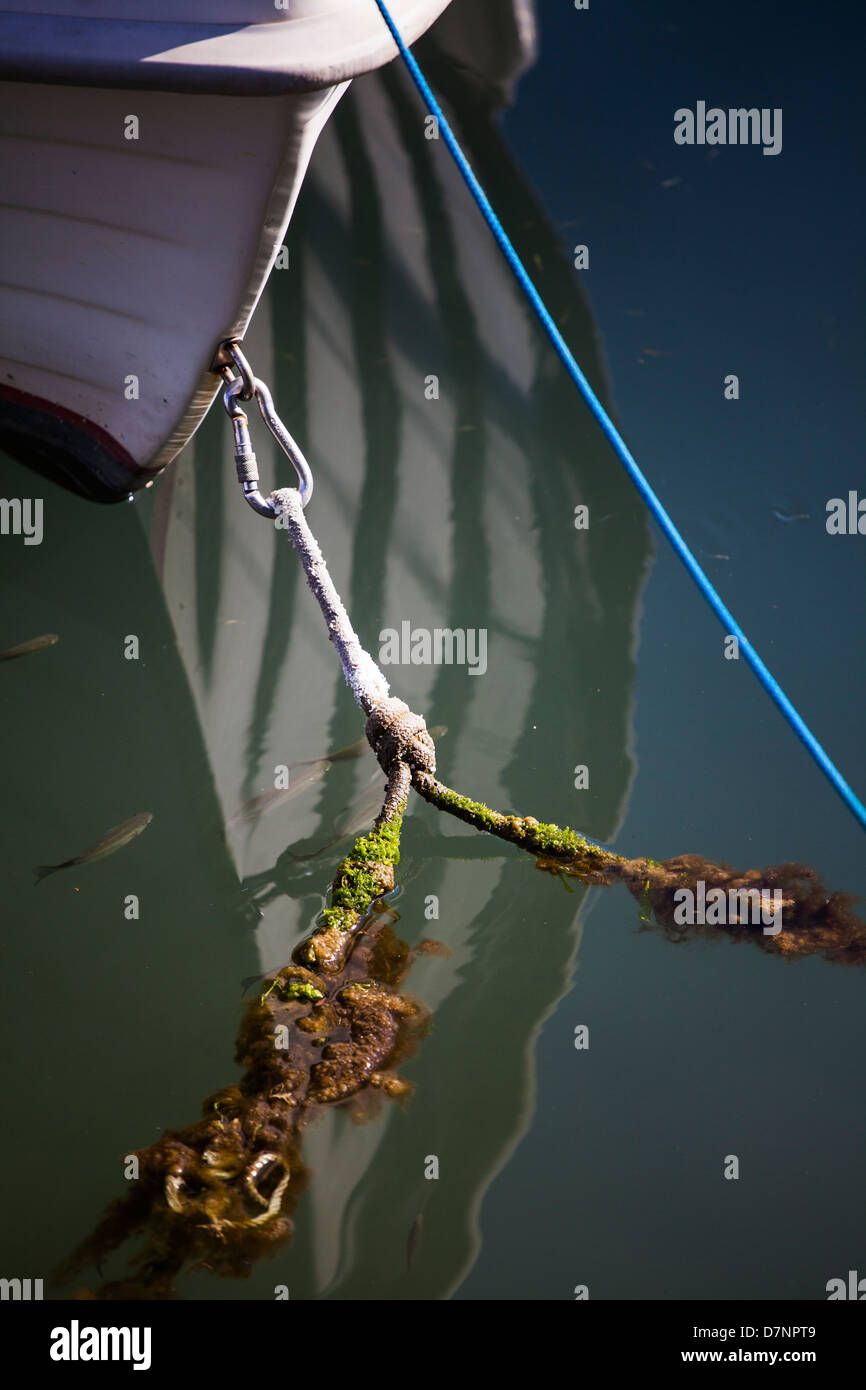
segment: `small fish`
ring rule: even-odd
[[[368,792],[350,804],[334,823],[335,835],[316,850],[288,856],[295,862],[310,860],[323,854],[348,837],[356,835],[362,830],[370,828],[381,809],[385,793],[384,776],[377,770],[373,778],[379,785],[373,793]]]
[[[332,763],[354,759],[372,751],[365,736],[357,741],[341,749],[326,755],[326,761]],[[309,766],[321,761],[321,759],[309,759],[290,765],[290,773],[293,766]]]
[[[364,737],[342,749],[326,754],[326,760],[330,763],[355,759],[372,751],[368,739]],[[430,735],[434,740],[447,734],[447,727],[442,725],[436,725],[429,730]],[[311,765],[320,761],[320,759],[309,759],[290,765],[289,772],[294,767]]]
[[[803,519],[811,519],[809,514],[802,513],[800,514],[787,514],[777,509],[772,509],[771,514],[779,520],[788,523]]]
[[[384,899],[379,898],[372,903],[366,915],[366,919],[369,924],[384,925],[392,925],[401,920],[401,915],[398,910],[385,904]]]
[[[349,805],[335,820],[334,827],[340,837],[354,835],[372,824],[380,810],[384,799],[385,789],[384,774],[377,770],[373,780],[376,784],[375,788],[366,792]]]
[[[371,827],[381,808],[384,798],[383,774],[377,768],[370,781],[376,784],[376,791],[365,793],[349,805],[334,822],[335,835],[317,850],[289,856],[295,862],[305,861],[319,856],[338,844],[344,839]],[[325,763],[325,771],[332,762],[341,758],[356,757],[369,746],[364,739],[323,760],[314,760],[304,766],[314,769],[320,761]],[[428,731],[434,740],[447,734],[447,726],[435,725]],[[285,792],[274,793],[278,798],[290,795],[290,789]]]
[[[414,1220],[410,1230],[407,1245],[407,1276],[411,1271],[411,1267],[413,1258],[420,1236],[423,1224],[423,1213],[419,1213]]]
[[[297,862],[309,860],[318,857],[351,836],[355,836],[362,830],[371,829],[374,821],[380,810],[384,799],[384,783],[382,789],[374,798],[368,798],[358,803],[354,813],[350,807],[335,823],[336,834],[316,850],[289,856],[293,861]]]
[[[363,737],[357,741],[339,750],[327,754],[325,760],[331,764],[358,758],[373,751],[367,739]],[[443,736],[447,733],[447,726],[435,725],[429,731],[430,735],[434,740]],[[289,765],[289,773],[294,767],[311,766],[317,764],[323,760],[319,759],[308,759]]]
[[[153,818],[152,813],[146,812],[137,815],[110,830],[95,844],[79,855],[56,865],[35,867],[33,871],[36,876],[34,887],[45,877],[68,867],[80,866],[95,860],[103,858],[126,845],[143,831]]]
[[[48,633],[37,637],[18,645],[12,647],[0,653],[0,661],[14,660],[54,645],[60,640],[58,634]]]
[[[335,753],[327,754],[329,760],[333,762],[351,758],[355,758],[366,752],[373,752],[367,740],[363,738],[357,742]],[[435,740],[447,735],[447,726],[441,725],[434,725],[428,731],[431,738]],[[469,429],[475,429],[471,425]]]
[[[301,771],[293,775],[289,768],[289,787],[270,790],[251,799],[227,822],[227,830],[240,823],[248,823],[270,813],[323,777],[330,767],[330,759],[315,759],[304,765],[295,764],[295,768],[302,767]]]

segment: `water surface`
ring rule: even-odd
[[[699,853],[743,868],[802,859],[832,888],[864,893],[862,834],[743,664],[723,661],[721,630],[659,535],[518,298],[440,143],[422,141],[416,99],[397,71],[356,82],[318,146],[289,236],[291,271],[274,273],[246,342],[317,474],[310,517],[361,636],[376,655],[380,630],[401,624],[487,629],[487,673],[452,666],[388,668],[394,691],[448,732],[439,749],[443,780],[496,806],[568,823],[627,854]],[[196,1119],[205,1096],[232,1081],[242,980],[283,963],[320,909],[340,848],[289,870],[280,852],[316,848],[371,776],[368,760],[343,763],[269,817],[224,834],[225,821],[269,784],[275,764],[320,757],[358,738],[362,728],[288,546],[238,500],[225,421],[216,409],[167,476],[135,504],[100,509],[40,482],[3,456],[3,496],[46,496],[46,540],[37,549],[3,538],[0,648],[56,631],[58,644],[0,668],[4,728],[7,1029],[3,1090],[15,1122],[4,1160],[7,1193],[4,1269],[46,1276],[121,1191],[124,1154]],[[361,1128],[330,1114],[306,1145],[315,1180],[299,1205],[294,1243],[239,1284],[186,1275],[180,1293],[204,1299],[269,1298],[282,1282],[295,1298],[570,1298],[580,1283],[596,1298],[822,1298],[827,1280],[857,1266],[865,1232],[856,1193],[863,1163],[861,978],[816,959],[789,965],[722,940],[674,946],[639,927],[635,902],[621,889],[564,889],[525,858],[415,804],[406,825],[399,931],[411,943],[435,934],[452,954],[418,963],[407,985],[434,1009],[434,1029],[404,1073],[417,1087],[410,1103]],[[825,501],[857,486],[855,400],[862,378],[862,204],[853,196],[854,144],[843,114],[854,92],[853,45],[796,7],[783,27],[735,5],[723,24],[677,4],[660,21],[632,5],[619,15],[541,4],[539,55],[500,131],[465,97],[456,112],[470,155],[587,373],[725,599],[855,788],[866,785],[862,714],[863,538],[826,535]],[[673,109],[700,100],[785,108],[784,152],[679,149],[672,141]],[[33,888],[30,866],[68,858],[144,809],[154,821],[127,849]],[[578,241],[590,245],[590,271],[576,272],[566,252]],[[721,379],[737,371],[742,399],[726,403]],[[419,1212],[424,1219],[407,1276],[406,1243]],[[575,505],[590,506],[589,531],[572,526]],[[128,633],[140,637],[140,660],[123,659]],[[722,1178],[728,1154],[740,1157],[739,1181]],[[575,765],[590,767],[589,790],[574,789]],[[589,1051],[573,1048],[577,1025],[590,1026]],[[440,400],[424,399],[429,374],[440,376]],[[424,1179],[427,1156],[439,1157],[439,1181]],[[123,916],[128,894],[139,896],[139,920]],[[262,441],[264,467],[286,476]]]

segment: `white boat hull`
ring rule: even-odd
[[[275,7],[241,2],[204,7],[208,22],[183,26],[187,41],[171,49],[178,25],[165,22],[158,5],[124,7],[124,20],[94,19],[85,0],[51,1],[63,14],[0,15],[1,71],[17,73],[30,65],[32,80],[5,82],[0,90],[0,157],[5,172],[0,210],[0,430],[5,446],[63,473],[79,490],[108,501],[145,486],[175,457],[199,425],[221,382],[209,369],[217,346],[226,337],[243,337],[284,238],[314,143],[354,72],[387,60],[395,50],[375,5],[304,0],[270,23],[230,24],[244,15],[256,21]],[[447,0],[400,0],[410,36],[419,32],[443,9]]]
[[[243,335],[279,250],[316,137],[347,84],[317,92],[260,98],[121,92],[70,87],[46,90],[35,84],[6,84],[2,94],[2,128],[15,131],[2,137],[4,174],[3,241],[5,247],[0,295],[0,386],[6,427],[43,438],[60,437],[69,451],[71,467],[88,467],[107,490],[122,494],[145,484],[175,456],[198,426],[220,383],[208,368],[222,338]],[[124,119],[133,109],[140,125],[138,141],[124,140]]]

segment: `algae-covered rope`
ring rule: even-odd
[[[371,838],[386,830],[393,838],[388,855],[390,864],[396,863],[402,814],[410,787],[432,805],[533,855],[539,868],[568,875],[592,885],[625,884],[641,905],[641,921],[650,907],[659,925],[675,939],[681,939],[679,908],[682,894],[720,893],[734,904],[729,926],[756,926],[756,914],[741,919],[737,905],[758,902],[757,932],[745,933],[742,938],[756,940],[762,949],[792,959],[816,953],[845,964],[866,964],[866,927],[851,913],[848,895],[826,893],[813,869],[797,863],[742,871],[690,854],[662,862],[644,856],[628,860],[570,829],[525,816],[505,815],[453,791],[436,778],[435,746],[423,718],[390,694],[387,681],[371,656],[364,650],[332,581],[320,549],[306,521],[299,492],[283,488],[270,496],[279,528],[287,530],[324,617],[356,701],[367,715],[366,736],[388,781],[384,803]],[[336,920],[326,943],[324,934],[312,949],[328,952],[342,939],[340,933],[354,928]],[[773,903],[773,928],[762,930],[765,904]],[[356,883],[358,865],[344,860],[348,882]],[[355,885],[353,903],[364,910]]]
[[[427,801],[484,831],[502,838],[537,856],[555,859],[575,873],[582,867],[589,874],[627,877],[624,867],[630,862],[573,832],[526,818],[506,817],[452,791],[436,779],[435,747],[423,717],[411,711],[403,701],[389,695],[388,682],[371,656],[363,649],[328,571],[322,552],[307,522],[300,495],[296,489],[280,489],[269,498],[278,513],[277,527],[286,530],[300,559],[310,587],[319,604],[348,683],[359,706],[367,715],[366,736],[389,783],[379,825],[407,797],[410,784]],[[646,861],[640,860],[636,873],[641,874]]]
[[[207,1098],[201,1120],[180,1130],[166,1130],[156,1142],[134,1152],[138,1179],[107,1211],[91,1235],[74,1251],[56,1277],[65,1282],[87,1263],[97,1263],[131,1237],[143,1237],[134,1279],[109,1280],[96,1297],[174,1297],[177,1275],[188,1265],[231,1276],[247,1275],[253,1261],[279,1248],[292,1234],[292,1212],[310,1176],[303,1161],[302,1142],[307,1126],[327,1105],[351,1106],[359,1119],[380,1093],[400,1102],[412,1087],[397,1071],[424,1036],[430,1010],[400,989],[416,956],[444,953],[440,943],[421,941],[412,949],[391,931],[387,898],[394,886],[403,815],[411,788],[441,810],[533,854],[539,867],[593,884],[625,883],[640,905],[643,928],[651,927],[650,908],[668,941],[702,933],[702,926],[685,929],[673,908],[678,893],[711,888],[737,903],[772,892],[784,906],[784,929],[767,936],[759,926],[734,937],[789,960],[816,954],[837,964],[866,965],[866,927],[849,912],[850,898],[826,893],[814,871],[798,864],[742,873],[693,855],[671,860],[625,859],[569,830],[528,817],[505,816],[444,786],[436,777],[435,746],[422,718],[393,696],[375,662],[361,646],[304,516],[299,493],[289,490],[271,494],[277,523],[292,539],[356,700],[367,715],[366,734],[387,780],[382,808],[371,831],[357,839],[335,870],[328,906],[318,915],[314,929],[294,950],[291,962],[269,976],[245,1013],[235,1052],[244,1076]],[[749,925],[733,915],[728,926]]]
[[[377,829],[358,839],[337,868],[331,888],[331,905],[318,916],[314,931],[297,946],[290,962],[267,976],[245,1010],[235,1055],[243,1077],[207,1097],[200,1120],[179,1130],[167,1129],[156,1141],[129,1154],[139,1169],[125,1195],[112,1203],[92,1233],[66,1259],[54,1278],[65,1283],[87,1264],[99,1264],[130,1237],[141,1240],[135,1276],[108,1279],[93,1296],[105,1298],[175,1297],[177,1277],[187,1265],[234,1277],[248,1275],[253,1261],[278,1249],[292,1237],[294,1209],[311,1175],[302,1158],[305,1129],[328,1106],[349,1107],[356,1121],[374,1113],[379,1094],[401,1103],[413,1087],[399,1072],[427,1031],[430,1010],[401,987],[416,957],[442,953],[436,942],[420,941],[413,949],[396,937],[391,924],[397,917],[385,899],[394,883],[404,798]]]

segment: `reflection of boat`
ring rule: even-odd
[[[177,455],[204,416],[220,383],[208,370],[220,340],[243,334],[279,251],[316,137],[353,76],[391,60],[395,50],[377,8],[370,0],[296,0],[278,7],[270,0],[188,0],[184,6],[152,0],[108,6],[83,0],[19,0],[19,11],[0,13],[0,141],[4,171],[2,213],[3,266],[0,287],[0,425],[6,446],[26,450],[31,461],[62,470],[78,489],[107,500],[141,487]],[[448,0],[395,0],[395,15],[413,39],[442,11]]]
[[[629,750],[636,616],[650,547],[647,522],[623,474],[532,325],[441,144],[424,141],[418,103],[398,68],[359,78],[322,131],[289,232],[290,272],[273,274],[246,336],[247,351],[309,457],[318,485],[310,517],[360,634],[375,656],[379,630],[402,624],[488,629],[490,664],[484,679],[453,666],[389,668],[394,690],[449,733],[439,752],[444,779],[503,808],[547,815],[610,841],[623,815],[635,762]],[[139,710],[163,709],[170,650],[142,552],[128,541],[138,512],[144,522],[213,774],[216,805],[185,762],[169,767],[144,712],[135,723],[140,760],[177,803],[167,834],[185,875],[169,860],[149,868],[147,932],[130,937],[127,983],[148,1005],[134,1014],[135,1054],[152,1085],[141,1100],[112,1052],[95,1092],[64,1072],[58,1091],[76,1098],[76,1145],[67,1154],[67,1187],[42,1187],[43,1229],[67,1232],[57,1257],[69,1250],[118,1184],[104,1157],[153,1138],[153,1124],[183,1125],[196,1118],[203,1097],[232,1079],[231,1052],[239,981],[284,963],[320,908],[334,862],[324,856],[282,881],[257,930],[254,962],[218,839],[223,821],[268,785],[274,768],[357,740],[360,724],[288,545],[239,501],[225,416],[214,410],[172,468],[119,517],[65,496],[47,544],[61,550],[43,602],[60,593],[82,625],[93,622],[94,560],[125,579],[101,602],[99,625],[140,632],[164,657],[137,670]],[[270,1297],[283,1280],[296,1298],[443,1297],[454,1291],[478,1254],[480,1202],[529,1123],[534,1106],[533,1057],[539,1027],[569,985],[584,893],[571,897],[513,853],[461,863],[462,832],[413,802],[405,839],[399,934],[442,938],[452,958],[419,963],[407,982],[435,1011],[434,1028],[407,1072],[419,1090],[405,1111],[358,1129],[334,1111],[310,1135],[305,1157],[317,1173],[299,1207],[295,1244],[239,1286],[190,1274],[182,1292],[203,1298]],[[603,399],[610,400],[589,306],[548,222],[489,120],[532,50],[523,0],[460,0],[424,40],[423,64],[448,99],[469,155],[528,262],[540,265],[539,286]],[[342,763],[283,812],[232,832],[232,849],[244,879],[270,871],[290,841],[317,843],[369,775],[369,763]],[[619,520],[576,543],[569,517],[576,502]],[[595,772],[591,799],[577,801],[570,768],[589,747]],[[92,718],[92,683],[84,670],[64,717]],[[21,1112],[40,1135],[41,1080],[37,1067]],[[405,1235],[424,1205],[424,1235],[405,1279]],[[79,1056],[103,1055],[104,1021],[96,1016]],[[259,449],[268,484],[287,476],[283,458]],[[123,680],[105,658],[106,691],[123,713]],[[445,1182],[425,1183],[421,1160],[439,1154]],[[91,561],[73,589],[65,580],[82,545]],[[70,1190],[92,1193],[88,1214],[67,1211]],[[154,626],[126,617],[127,586]],[[48,610],[35,609],[30,632],[55,626]],[[123,527],[105,566],[105,527]],[[439,376],[439,400],[425,399],[424,379]],[[440,919],[427,922],[423,903],[435,894]],[[121,1092],[125,1108],[119,1124],[107,1099]],[[171,734],[191,726],[177,702]]]
[[[245,340],[248,352],[310,460],[318,481],[309,516],[361,637],[376,656],[378,633],[407,619],[427,627],[487,627],[491,660],[484,679],[449,666],[387,667],[395,692],[449,732],[439,751],[444,779],[501,807],[550,816],[610,841],[623,815],[634,767],[629,747],[636,614],[650,548],[647,521],[599,433],[536,331],[443,146],[423,140],[420,107],[397,66],[356,81],[317,143],[289,235],[292,274],[273,276]],[[406,985],[434,1008],[435,1028],[410,1068],[420,1091],[403,1116],[357,1129],[335,1113],[307,1135],[304,1156],[317,1173],[297,1212],[303,1234],[285,1257],[294,1297],[441,1297],[457,1285],[478,1251],[476,1209],[532,1115],[532,1056],[538,1027],[568,983],[582,901],[506,854],[468,864],[435,855],[436,837],[455,830],[413,802],[401,879],[401,935],[442,937],[453,959],[416,965]],[[359,721],[289,546],[239,500],[227,421],[213,411],[189,447],[140,504],[193,690],[225,818],[269,785],[275,765],[324,754],[358,737]],[[423,66],[447,98],[468,154],[528,263],[542,266],[538,283],[603,400],[610,397],[589,305],[552,229],[490,120],[533,50],[524,7],[495,0],[460,0],[423,40]],[[231,834],[239,870],[248,882],[268,872],[289,842],[315,849],[370,770],[361,762],[340,766],[281,813]],[[323,855],[280,882],[257,930],[262,971],[278,968],[309,929],[334,863]],[[459,1164],[449,1169],[446,1251],[431,1277],[423,1246],[408,1286],[402,1274],[405,1238],[423,1199],[415,1156],[460,1146]],[[570,774],[581,747],[604,772],[585,811]],[[617,540],[602,526],[579,545],[569,518],[578,501],[599,518],[617,514]],[[545,953],[523,969],[536,895],[549,913]],[[268,487],[288,473],[282,456],[264,447],[258,456]],[[440,898],[440,921],[422,919],[426,894]],[[473,28],[497,39],[482,55],[469,41]],[[424,381],[439,376],[439,400],[425,400]],[[427,828],[434,854],[411,856]],[[556,730],[577,750],[566,766]],[[393,1229],[398,1256],[375,1233]],[[440,1217],[425,1214],[425,1244]]]

